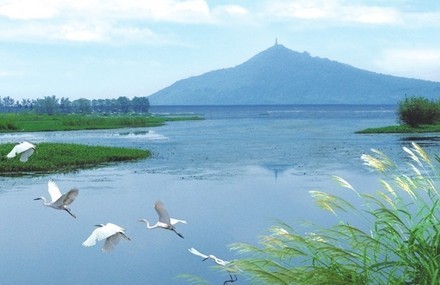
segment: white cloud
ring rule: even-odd
[[[356,6],[351,6],[349,7],[345,7],[346,11],[341,13],[342,19],[349,22],[357,22],[367,24],[397,24],[402,22],[402,16],[400,12],[394,8],[380,7]]]
[[[320,20],[345,23],[382,24],[397,24],[401,22],[402,15],[400,11],[394,8],[378,6],[358,5],[350,4],[350,1],[334,0],[294,0],[292,1],[285,1],[271,2],[268,5],[268,9],[273,16],[288,19]]]
[[[47,40],[55,40],[93,42],[111,41],[115,35],[119,40],[126,31],[125,38],[140,40],[147,40],[156,35],[148,28],[139,27],[139,22],[144,26],[154,22],[181,23],[197,24],[214,22],[209,6],[205,0],[116,0],[14,0],[0,0],[0,39],[24,41]],[[238,13],[239,9],[235,5],[225,9],[230,13]]]
[[[58,13],[58,9],[59,1],[53,0],[41,0],[37,1],[27,0],[11,0],[7,1],[2,1],[0,4],[0,15],[12,19],[24,20],[37,19],[46,19],[55,17]]]
[[[376,60],[374,62],[378,70],[384,73],[407,77],[436,81],[440,81],[440,67],[438,64],[440,61],[440,49],[391,49],[383,52],[383,54]]]
[[[245,8],[241,6],[237,5],[225,5],[216,7],[215,6],[214,13],[220,16],[224,15],[238,17],[245,16],[249,15],[249,11]]]
[[[77,25],[64,25],[59,28],[58,32],[55,37],[58,39],[81,42],[97,42],[105,40],[105,32],[98,27],[92,27],[82,24]]]
[[[144,0],[140,1],[136,0],[109,0],[107,1],[99,0],[17,0],[10,0],[6,3],[0,4],[0,15],[16,20],[61,19],[75,17],[93,17],[117,19],[119,18],[132,19],[139,19],[174,22],[204,22],[209,21],[210,13],[209,6],[205,0]]]

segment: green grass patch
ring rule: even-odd
[[[85,168],[90,168],[105,165],[110,163],[136,160],[150,157],[151,153],[147,150],[114,147],[82,145],[78,144],[52,143],[41,143],[36,145],[36,150],[26,163],[19,162],[19,156],[9,159],[5,157],[16,144],[8,143],[6,144],[0,144],[0,152],[1,156],[0,163],[0,175],[5,176],[11,176],[35,173],[49,173],[70,172]]]
[[[370,134],[391,133],[423,133],[436,132],[440,132],[440,124],[435,124],[437,125],[422,125],[417,127],[413,127],[406,125],[401,125],[389,126],[374,128],[369,128],[359,131],[355,132],[361,134]]]
[[[152,127],[164,125],[167,121],[196,120],[203,119],[198,116],[149,116],[135,115],[131,116],[127,115],[123,116],[81,115],[77,114],[61,115],[42,115],[25,113],[27,114],[0,114],[0,132],[15,132],[20,131],[24,132],[47,131],[89,130],[94,129],[111,129],[129,127]]]

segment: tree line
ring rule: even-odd
[[[0,112],[7,113],[34,112],[38,114],[46,114],[50,115],[57,114],[69,114],[73,113],[80,114],[90,114],[94,113],[101,114],[116,114],[139,113],[148,113],[150,105],[147,97],[135,97],[131,99],[125,96],[121,96],[115,99],[94,99],[90,100],[85,98],[77,99],[72,101],[67,97],[58,98],[54,95],[50,96],[46,96],[41,99],[28,99],[16,100],[8,96],[4,97],[0,97]]]

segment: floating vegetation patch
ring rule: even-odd
[[[75,171],[85,168],[89,168],[106,165],[111,163],[138,160],[150,157],[151,153],[147,150],[126,148],[101,146],[82,145],[78,144],[54,143],[40,143],[36,145],[35,153],[30,157],[28,161],[24,163],[19,161],[19,156],[8,160],[6,156],[16,144],[8,143],[6,144],[0,144],[0,176],[12,176],[39,173],[54,173]]]
[[[18,114],[0,114],[0,132],[13,132],[58,131],[75,130],[98,129],[112,129],[130,127],[154,127],[163,125],[169,121],[198,120],[203,118],[196,116],[169,116],[137,115],[113,115],[109,116],[95,115],[81,115],[77,114],[61,115]]]

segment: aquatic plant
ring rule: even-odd
[[[125,148],[87,145],[58,143],[41,143],[37,144],[36,150],[32,157],[25,163],[20,162],[18,158],[12,159],[8,159],[4,156],[13,148],[14,143],[0,144],[0,175],[6,176],[17,175],[22,175],[26,173],[43,173],[66,172],[73,171],[84,168],[89,168],[114,162],[129,161],[150,157],[150,153],[148,150]]]
[[[440,226],[439,195],[436,182],[438,178],[436,161],[440,160],[437,155],[433,161],[419,145],[413,143],[411,148],[403,148],[410,160],[403,169],[397,165],[383,153],[375,149],[371,155],[363,155],[362,159],[367,166],[380,174],[380,189],[372,193],[360,193],[347,181],[340,177],[334,177],[339,185],[353,193],[359,204],[338,196],[319,191],[310,192],[319,207],[336,215],[339,221],[334,226],[324,227],[310,224],[311,230],[306,233],[300,233],[286,223],[280,223],[270,228],[269,232],[259,238],[259,245],[240,243],[231,245],[243,258],[233,261],[254,284],[389,284],[440,284]],[[350,223],[339,218],[340,216],[351,217]],[[355,222],[351,221],[356,216]]]

